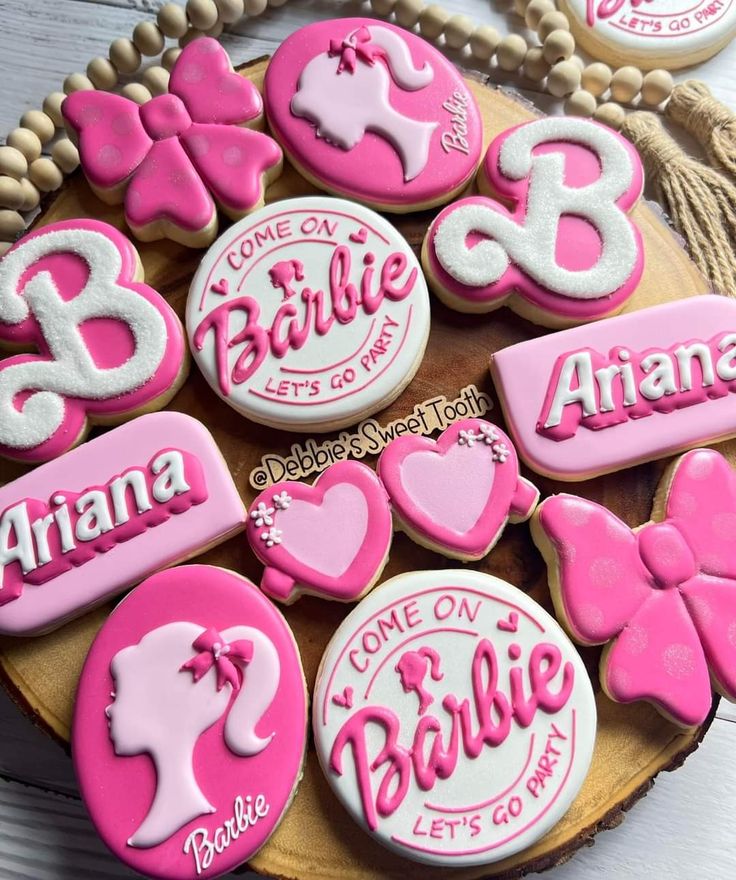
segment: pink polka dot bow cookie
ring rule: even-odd
[[[600,504],[567,494],[548,497],[538,508],[532,522],[532,536],[547,560],[551,590],[557,613],[577,641],[587,645],[606,644],[600,666],[601,684],[609,697],[619,702],[650,701],[664,715],[685,728],[704,723],[712,706],[712,687],[728,699],[736,701],[736,475],[724,457],[713,450],[696,449],[680,457],[665,477],[657,496],[651,521],[633,530]]]
[[[167,237],[189,246],[206,247],[216,238],[218,227],[217,206],[235,220],[263,205],[263,190],[282,170],[282,151],[271,137],[248,128],[261,123],[263,107],[260,93],[250,81],[233,72],[228,56],[216,40],[202,37],[186,46],[171,72],[168,94],[157,96],[140,106],[123,96],[97,91],[83,90],[69,95],[62,106],[69,133],[79,141],[81,166],[96,195],[111,204],[124,203],[125,219],[136,237],[146,241]]]

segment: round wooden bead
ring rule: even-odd
[[[553,0],[531,0],[526,8],[524,16],[525,22],[530,29],[536,30],[543,16],[550,12],[555,12],[555,6]]]
[[[577,66],[582,73],[583,69],[585,68],[586,64],[582,57],[576,54],[572,54],[569,59],[572,62]]]
[[[152,98],[151,93],[148,88],[140,83],[133,82],[125,85],[121,91],[122,95],[133,101],[137,104],[142,105]]]
[[[116,86],[118,79],[117,71],[109,59],[100,56],[91,60],[87,67],[87,76],[92,83],[94,87],[101,90],[110,91]]]
[[[158,66],[152,66],[145,71],[142,76],[142,82],[154,96],[165,94],[168,90],[170,74],[164,67]]]
[[[410,30],[417,23],[419,15],[424,5],[423,0],[397,0],[394,10],[396,21],[399,25]]]
[[[195,40],[205,36],[204,32],[195,28],[190,27],[184,36],[179,39],[178,43],[180,48],[184,48]]]
[[[25,222],[23,218],[17,211],[4,209],[0,211],[0,240],[5,241],[14,241],[17,237],[25,228]]]
[[[674,86],[674,82],[672,76],[668,71],[661,69],[656,69],[648,72],[644,77],[641,89],[641,99],[644,104],[653,107],[657,106],[669,98]]]
[[[245,0],[244,5],[246,13],[249,17],[255,17],[261,15],[267,7],[267,0]]]
[[[217,21],[214,26],[210,28],[203,32],[207,36],[218,39],[222,33],[224,29],[224,25],[221,21]]]
[[[78,91],[87,90],[94,90],[95,86],[89,77],[81,73],[72,73],[65,78],[63,82],[63,92],[68,95]]]
[[[218,12],[217,7],[213,0],[187,0],[186,7],[186,14],[192,26],[200,30],[206,30],[212,27],[218,21]]]
[[[510,34],[502,39],[497,48],[496,53],[497,61],[500,68],[509,72],[518,70],[521,66],[525,59],[528,47],[524,38],[517,34]]]
[[[20,182],[8,176],[0,176],[0,208],[4,208],[12,210],[17,210],[22,208],[24,197]]]
[[[4,242],[0,241],[0,257],[3,257],[13,245],[13,242]]]
[[[419,26],[421,34],[426,38],[430,40],[435,40],[439,38],[443,31],[445,25],[450,17],[450,13],[443,7],[437,4],[431,4],[423,9],[419,16]],[[373,0],[371,2],[373,6]]]
[[[547,77],[547,89],[554,97],[563,98],[579,88],[581,80],[581,73],[578,67],[570,61],[561,61],[552,66]]]
[[[523,18],[525,14],[526,9],[530,1],[531,0],[514,0],[513,6],[515,12]]]
[[[28,163],[24,155],[17,149],[11,146],[0,146],[0,175],[5,175],[18,180],[27,174],[28,168]]]
[[[570,59],[575,50],[575,39],[569,31],[558,29],[550,33],[544,41],[543,50],[545,60],[551,65],[559,61]]]
[[[523,74],[530,80],[534,82],[540,82],[546,77],[550,70],[550,66],[544,58],[542,47],[534,47],[529,49],[526,54],[523,65]]]
[[[41,194],[35,185],[25,176],[19,182],[23,198],[22,204],[20,208],[21,212],[28,212],[36,209],[40,202]]]
[[[611,95],[614,101],[625,103],[629,103],[638,95],[643,83],[643,74],[639,69],[633,66],[624,66],[615,71],[613,74],[610,86]]]
[[[469,39],[469,43],[472,54],[478,59],[482,61],[487,61],[491,59],[497,48],[501,40],[501,36],[495,28],[487,25],[483,25],[475,29]]]
[[[605,64],[600,62],[595,62],[585,67],[582,73],[581,81],[582,87],[596,97],[599,97],[608,90],[612,77],[612,69]]]
[[[40,156],[42,151],[42,145],[37,135],[32,131],[25,128],[19,127],[9,133],[6,140],[7,145],[16,149],[22,153],[27,162],[32,162]]]
[[[117,38],[110,44],[109,53],[109,59],[119,73],[129,75],[135,73],[141,65],[141,55],[139,51],[132,41],[126,38]]]
[[[182,50],[179,46],[174,46],[167,49],[162,56],[162,66],[170,72],[181,54]]]
[[[64,123],[63,117],[61,111],[61,105],[67,96],[62,92],[52,92],[44,99],[43,106],[43,111],[52,121],[53,125],[57,128],[63,127]]]
[[[393,10],[397,0],[370,0],[372,10],[378,15],[384,17],[388,17]]]
[[[244,15],[244,5],[243,0],[215,0],[218,11],[219,20],[225,24],[231,24],[236,22]]]
[[[61,138],[53,147],[51,153],[51,157],[64,174],[70,174],[78,167],[80,162],[79,153],[76,146],[67,138]]]
[[[140,21],[135,27],[132,36],[136,48],[145,56],[156,56],[163,50],[164,42],[164,35],[154,21]]]
[[[570,28],[567,17],[562,13],[558,11],[544,13],[536,28],[539,39],[543,43],[550,34],[556,30],[569,30]]]
[[[565,113],[568,115],[587,118],[592,117],[597,107],[597,102],[595,97],[589,92],[583,89],[578,89],[567,98],[565,105]]]
[[[444,26],[444,32],[446,44],[452,49],[459,50],[466,46],[471,35],[475,29],[475,25],[472,19],[465,15],[461,14],[456,14],[451,16]]]
[[[42,192],[48,192],[53,191],[59,188],[63,181],[63,175],[61,170],[51,158],[41,157],[29,165],[28,176],[33,184]]]
[[[56,127],[53,120],[45,112],[38,110],[29,110],[22,115],[20,121],[20,126],[29,129],[35,133],[43,145],[54,137]]]
[[[594,114],[595,120],[604,124],[618,131],[621,127],[625,118],[625,111],[620,105],[613,102],[607,102],[599,106]]]
[[[159,28],[165,36],[174,39],[179,39],[187,32],[188,26],[188,21],[186,13],[183,7],[176,3],[166,3],[159,11],[157,15],[157,23]]]

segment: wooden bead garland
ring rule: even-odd
[[[116,85],[118,81],[118,76],[117,71],[109,59],[100,56],[91,60],[87,67],[87,76],[90,80],[95,88],[107,91],[112,90]]]
[[[5,175],[18,180],[26,175],[28,170],[28,163],[24,155],[17,149],[11,146],[0,146],[0,174]]]
[[[109,59],[119,73],[129,75],[135,73],[141,65],[141,53],[130,39],[124,38],[117,38],[110,44],[109,55]]]
[[[13,210],[17,210],[22,207],[24,199],[21,183],[13,178],[3,175],[0,179],[0,208]]]
[[[19,127],[10,132],[6,139],[7,145],[16,149],[22,153],[28,163],[32,162],[40,156],[42,151],[42,145],[40,140],[34,132],[27,128]]]
[[[29,129],[37,135],[43,145],[48,142],[54,137],[56,127],[53,121],[45,112],[38,110],[29,110],[22,115],[20,121],[20,126]]]

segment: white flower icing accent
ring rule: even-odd
[[[274,506],[277,510],[287,510],[292,500],[292,498],[285,490],[273,497],[272,502]]]
[[[478,437],[472,429],[470,430],[460,430],[458,440],[459,445],[471,448],[474,444]]]
[[[504,442],[499,442],[492,445],[492,449],[494,462],[505,463],[510,454],[510,449]]]
[[[483,442],[487,445],[491,445],[499,440],[499,436],[493,426],[486,424],[481,424],[479,428],[481,433]]]
[[[274,522],[273,517],[274,512],[275,512],[273,507],[267,507],[265,503],[260,502],[255,510],[250,512],[250,517],[255,521],[255,527],[272,526]]]
[[[269,530],[261,534],[261,539],[264,541],[267,548],[272,548],[273,546],[281,544],[282,540],[282,531],[276,528],[270,528]]]

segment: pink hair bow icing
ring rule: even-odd
[[[681,456],[663,484],[664,500],[658,495],[654,520],[633,531],[603,506],[569,494],[550,497],[538,509],[532,532],[550,567],[550,580],[556,608],[577,640],[588,645],[609,642],[601,662],[601,684],[608,695],[619,703],[646,699],[678,724],[688,727],[704,723],[712,704],[712,685],[727,698],[736,700],[736,475],[722,455],[712,450],[697,449]]]
[[[122,96],[99,91],[79,91],[68,96],[62,108],[66,122],[78,135],[81,165],[93,188],[108,202],[124,202],[126,220],[134,232],[163,220],[192,233],[213,224],[212,240],[217,233],[215,200],[231,218],[240,217],[259,205],[262,198],[262,175],[281,164],[282,152],[272,137],[240,126],[261,117],[263,101],[253,83],[233,72],[227,54],[215,39],[201,38],[187,45],[171,71],[169,93],[154,98],[140,106]],[[143,237],[149,239],[157,236],[152,232]]]
[[[237,668],[232,659],[236,659],[247,665],[253,658],[253,642],[249,640],[236,640],[228,644],[216,629],[209,627],[193,643],[193,648],[199,653],[180,667],[180,671],[191,671],[196,683],[215,665],[217,675],[217,692],[221,690],[226,683],[230,683],[234,692],[240,689],[240,683]]]
[[[365,26],[361,26],[341,41],[331,39],[328,54],[332,57],[340,55],[340,60],[337,70],[338,74],[346,70],[350,73],[354,72],[358,59],[372,66],[377,58],[385,54],[382,47],[370,43],[371,37],[369,30]]]

